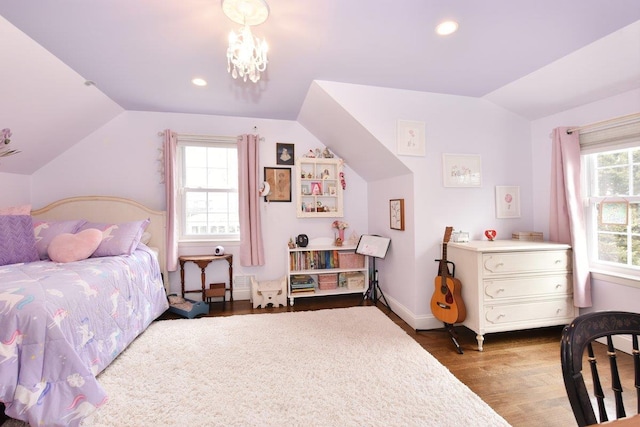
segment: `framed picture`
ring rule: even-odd
[[[399,120],[397,122],[397,155],[420,156],[425,156],[425,123],[423,122]]]
[[[397,230],[405,230],[404,211],[404,199],[390,199],[390,228]]]
[[[600,225],[628,225],[629,201],[603,201],[600,203],[599,214],[599,221]]]
[[[520,186],[496,186],[496,218],[518,218],[521,216],[520,209]]]
[[[304,195],[310,195],[311,193],[310,186],[308,183],[305,183],[301,184],[301,193]]]
[[[443,185],[446,187],[481,187],[481,157],[478,155],[443,154]]]
[[[294,144],[280,143],[276,143],[276,149],[277,153],[276,163],[279,165],[294,165]]]
[[[337,196],[337,188],[335,184],[329,184],[328,187],[328,192],[329,196]]]
[[[291,168],[268,167],[264,167],[264,180],[269,183],[270,191],[265,197],[265,201],[270,202],[291,202]]]

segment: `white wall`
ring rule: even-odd
[[[0,172],[0,180],[1,184],[0,197],[0,207],[5,207],[28,204],[31,203],[30,191],[31,189],[31,177],[27,175]],[[0,162],[10,162],[12,158],[8,158],[0,159]]]
[[[32,205],[39,207],[61,198],[80,195],[111,195],[131,198],[152,208],[161,210],[165,208],[164,188],[160,181],[159,166],[159,149],[163,143],[157,132],[169,128],[177,132],[234,136],[244,133],[254,133],[253,127],[265,139],[261,146],[261,166],[276,166],[276,142],[294,143],[296,156],[323,145],[296,122],[215,116],[143,112],[124,112],[39,170],[32,177]],[[286,244],[289,238],[301,233],[308,234],[310,238],[333,236],[332,219],[297,219],[293,203],[262,203],[262,218],[266,256],[266,264],[262,267],[241,267],[237,255],[234,261],[234,274],[255,275],[259,279],[269,279],[284,275],[286,270]],[[346,235],[355,230],[363,234],[368,228],[366,196],[367,184],[347,166],[345,172],[347,183],[345,195],[345,219],[351,226]],[[213,263],[207,270],[207,282],[226,280],[228,276],[226,263]],[[211,253],[218,243],[181,247],[181,254]],[[190,287],[198,286],[200,278],[199,269],[188,263],[186,271]],[[178,273],[171,273],[170,280],[173,292],[180,290]],[[233,243],[224,244],[227,253],[238,255],[238,246]]]
[[[396,156],[412,171],[412,185],[406,184],[399,185],[397,180],[391,179],[370,183],[369,198],[370,232],[391,236],[393,252],[403,245],[403,256],[412,256],[411,268],[384,268],[392,262],[385,259],[380,265],[380,283],[387,296],[394,301],[394,308],[410,314],[402,318],[416,328],[428,327],[432,320],[429,305],[438,266],[434,260],[441,257],[441,244],[445,227],[452,226],[456,229],[471,232],[471,239],[483,239],[483,231],[488,228],[496,229],[500,238],[510,238],[512,231],[533,230],[533,183],[530,141],[530,129],[528,121],[487,101],[475,98],[325,82],[318,82],[335,100],[383,144],[394,157],[396,150],[396,123],[398,119],[420,121],[426,123],[426,157]],[[442,153],[465,154],[480,154],[482,161],[482,186],[478,188],[447,188],[442,185]],[[521,186],[521,205],[522,217],[517,219],[495,219],[495,189],[497,185]],[[408,202],[411,217],[405,232],[390,231],[388,223],[388,199],[404,196]]]
[[[633,113],[640,111],[640,90],[632,91],[537,120],[531,123],[532,162],[535,166],[534,171],[534,221],[535,227],[548,233],[549,225],[549,200],[551,141],[550,134],[554,128],[562,126],[580,126]],[[640,289],[633,287],[617,284],[606,280],[592,280],[592,295],[593,307],[582,312],[602,310],[622,310],[639,311]]]

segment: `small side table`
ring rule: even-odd
[[[233,255],[229,254],[223,255],[203,255],[183,256],[179,256],[181,285],[182,296],[184,297],[185,293],[201,292],[202,296],[202,301],[205,301],[205,288],[206,278],[205,269],[211,262],[221,260],[227,260],[229,267],[229,281],[230,301],[233,302]],[[184,266],[186,262],[194,262],[201,270],[201,290],[185,290]]]

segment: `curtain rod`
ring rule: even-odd
[[[182,133],[178,133],[178,135],[186,137],[197,138],[201,137],[204,138],[208,138],[212,135],[194,134]],[[157,136],[164,136],[164,131],[158,131]],[[265,138],[260,136],[259,141],[264,142]],[[254,130],[257,131],[257,127],[254,127]]]
[[[605,129],[609,127],[618,126],[625,124],[632,123],[640,120],[640,112],[631,114],[615,118],[597,122],[573,128],[567,129],[567,134],[572,134],[573,132],[590,131]]]

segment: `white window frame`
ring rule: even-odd
[[[205,135],[177,134],[177,172],[176,176],[177,184],[177,203],[179,207],[178,211],[179,243],[202,242],[239,242],[240,238],[240,233],[219,234],[205,234],[197,235],[187,233],[186,226],[186,193],[184,180],[185,176],[184,166],[185,168],[184,149],[187,146],[197,146],[210,147],[214,146],[223,147],[232,147],[237,148],[237,137]],[[230,188],[227,192],[238,194],[238,188]],[[191,191],[207,191],[206,187],[205,189],[191,189]],[[224,191],[217,188],[216,191]]]
[[[640,148],[640,114],[634,114],[605,122],[602,126],[596,126],[592,129],[580,130],[580,142],[582,158],[582,179],[581,186],[583,190],[585,219],[587,235],[587,243],[591,270],[595,278],[607,280],[628,286],[640,287],[640,267],[618,263],[598,260],[598,212],[597,205],[604,200],[611,201],[624,200],[630,203],[640,203],[640,196],[623,195],[625,197],[607,197],[603,196],[593,197],[590,193],[593,184],[590,180],[595,179],[593,166],[589,161],[589,155],[633,148]]]

